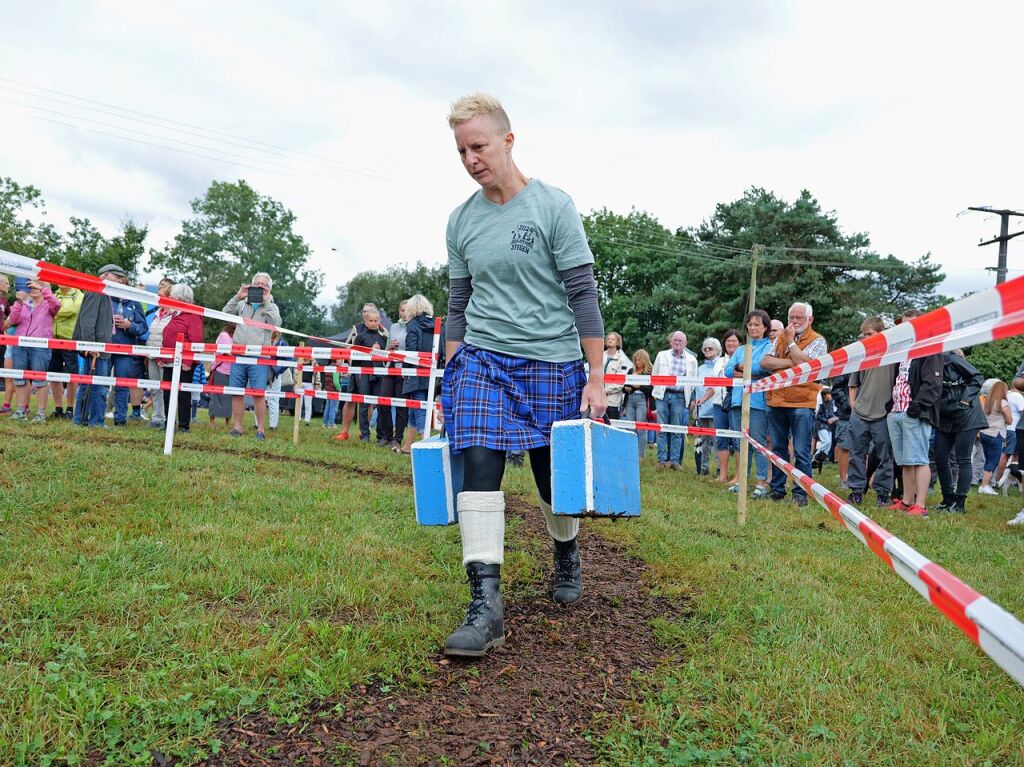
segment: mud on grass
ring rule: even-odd
[[[651,620],[684,618],[689,606],[652,595],[644,583],[645,566],[583,523],[581,536],[585,589],[581,603],[563,608],[552,602],[547,577],[504,584],[506,645],[478,662],[436,656],[437,671],[420,690],[405,690],[382,686],[354,688],[352,696],[340,701],[325,700],[310,707],[301,721],[287,723],[259,713],[222,723],[220,753],[205,765],[278,765],[299,763],[312,765],[527,764],[592,764],[598,757],[595,746],[610,719],[619,715],[637,691],[633,677],[653,671],[659,664],[678,660],[669,648],[657,643]],[[523,501],[510,500],[508,511],[521,519],[529,540],[509,540],[509,550],[524,546],[547,562],[547,536],[539,509]]]

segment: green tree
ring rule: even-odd
[[[61,249],[60,264],[69,268],[95,275],[99,268],[112,261],[107,256],[108,243],[88,218],[79,218],[72,216],[69,220],[72,228],[64,235]],[[119,263],[130,274],[133,270]]]
[[[972,364],[988,378],[998,378],[1011,385],[1016,372],[1024,359],[1024,336],[1015,336],[986,344],[974,346],[967,352],[966,357]]]
[[[652,353],[666,346],[668,333],[687,324],[690,299],[684,248],[692,246],[692,238],[686,232],[675,235],[649,214],[635,209],[624,216],[602,208],[583,217],[584,228],[595,257],[595,278],[598,285],[599,299],[606,328],[621,334],[628,351],[643,347]]]
[[[61,239],[59,234],[51,224],[42,221],[34,222],[31,217],[37,215],[41,218],[47,214],[45,204],[40,190],[30,185],[24,186],[4,176],[0,181],[0,248],[32,259],[53,261],[58,259]]]
[[[145,242],[148,236],[148,226],[139,223],[129,218],[121,222],[121,229],[116,235],[106,242],[103,254],[104,263],[116,263],[126,270],[132,277],[136,276],[141,262],[146,252]]]
[[[232,182],[213,182],[203,197],[191,201],[192,216],[183,222],[181,231],[163,251],[150,251],[150,266],[192,286],[197,303],[215,309],[223,307],[240,286],[247,283],[255,272],[267,272],[274,279],[273,295],[281,311],[283,324],[291,329],[318,334],[324,331],[324,311],[316,302],[323,283],[323,273],[308,268],[310,250],[301,236],[294,232],[295,216],[279,202],[259,194],[244,181]]]
[[[767,247],[759,265],[757,303],[774,317],[784,319],[790,304],[798,300],[813,304],[816,328],[835,348],[856,338],[862,318],[875,314],[890,317],[910,307],[925,309],[936,302],[935,289],[945,276],[927,254],[910,264],[891,256],[882,257],[872,250],[867,233],[843,234],[835,212],[824,212],[815,198],[805,189],[792,204],[763,189],[751,188],[737,201],[717,205],[712,217],[691,232],[705,259],[693,259],[688,265],[695,325],[700,332],[717,333],[740,322],[747,304],[751,258],[750,251],[756,243]]]
[[[430,267],[418,261],[412,269],[402,266],[391,266],[381,271],[367,271],[358,273],[350,281],[337,287],[337,302],[332,306],[331,317],[334,329],[340,333],[361,319],[361,306],[370,301],[385,311],[392,320],[397,319],[397,308],[400,302],[417,293],[424,295],[434,304],[436,314],[445,315],[448,298],[448,270],[446,264]]]

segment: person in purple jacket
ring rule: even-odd
[[[18,291],[13,305],[10,310],[10,320],[15,329],[15,336],[52,339],[54,319],[62,304],[53,294],[48,283],[30,280],[28,292]],[[49,366],[51,353],[50,349],[15,346],[12,350],[14,369],[46,372]],[[19,379],[15,381],[16,391],[16,406],[12,420],[27,420],[31,397],[27,380]],[[36,394],[37,412],[31,423],[45,423],[45,414],[48,395],[48,385],[46,381],[33,380],[31,385]]]

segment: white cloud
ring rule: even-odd
[[[823,3],[610,3],[364,4],[179,3],[159,6],[109,1],[86,4],[64,2],[41,15],[23,4],[5,10],[9,42],[0,51],[4,77],[306,153],[301,155],[264,146],[260,152],[65,105],[15,92],[0,80],[0,97],[123,126],[131,133],[0,102],[2,173],[43,189],[53,219],[88,215],[109,235],[126,214],[149,223],[155,247],[172,238],[189,205],[214,180],[244,178],[294,211],[330,290],[358,271],[403,262],[444,260],[443,232],[448,212],[475,188],[459,165],[444,117],[449,100],[480,87],[502,95],[513,117],[520,167],[570,192],[579,208],[646,209],[671,228],[698,224],[721,203],[758,184],[789,198],[807,187],[848,231],[867,231],[877,249],[911,261],[929,250],[949,271],[945,291],[954,294],[991,284],[995,250],[974,247],[997,226],[979,215],[956,217],[969,204],[1024,205],[1015,183],[1021,171],[1015,139],[1021,111],[1006,82],[1017,67],[1013,34],[1024,19],[1022,7],[1006,2],[979,7],[868,3],[842,7]],[[170,138],[200,144],[173,152],[33,119],[29,114],[158,143]],[[1011,266],[1021,264],[1019,239],[1010,244]]]

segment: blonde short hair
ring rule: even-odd
[[[458,125],[467,122],[480,115],[489,115],[499,133],[503,135],[511,132],[511,125],[507,114],[498,99],[481,91],[461,97],[452,104],[448,119],[449,126],[453,129]]]
[[[433,315],[434,308],[431,302],[422,294],[415,294],[404,302],[406,305],[406,319],[410,320],[415,317],[421,315]]]

